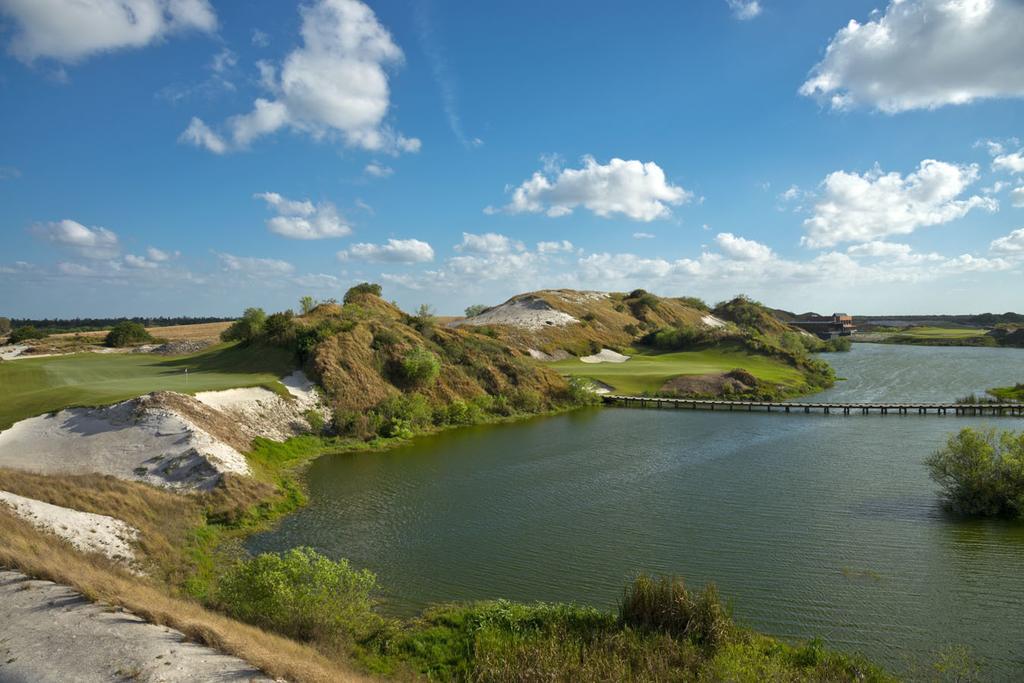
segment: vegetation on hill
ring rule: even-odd
[[[537,364],[528,355],[474,327],[451,329],[438,324],[428,307],[423,307],[413,316],[380,298],[380,286],[365,282],[350,289],[344,296],[344,304],[321,303],[302,316],[286,311],[267,315],[261,309],[251,308],[222,335],[225,340],[240,340],[244,345],[276,347],[291,352],[324,389],[334,414],[333,426],[336,434],[361,438],[408,436],[431,429],[562,409],[590,401],[589,392],[569,382],[551,369]]]
[[[966,428],[949,438],[945,446],[930,456],[926,461],[931,477],[941,487],[942,502],[952,511],[969,516],[1024,518],[1024,433]]]
[[[1024,383],[1018,383],[1011,387],[1000,387],[989,389],[987,392],[999,400],[1006,401],[1024,402]]]
[[[107,347],[124,347],[133,346],[154,341],[154,339],[142,324],[138,322],[128,321],[122,321],[115,325],[106,336],[104,342]]]
[[[26,325],[15,328],[8,336],[8,343],[13,344],[18,344],[26,341],[42,339],[48,336],[45,331],[39,330],[30,325]]]

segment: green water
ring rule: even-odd
[[[385,590],[385,608],[406,615],[431,602],[491,598],[575,601],[610,607],[627,579],[637,571],[681,574],[694,584],[714,580],[742,623],[787,639],[821,636],[833,647],[860,652],[896,671],[909,672],[943,646],[965,644],[982,664],[985,679],[1013,679],[1024,669],[1024,525],[997,521],[965,521],[943,513],[921,461],[955,428],[991,425],[1024,429],[1024,419],[1006,418],[719,413],[601,408],[518,424],[447,432],[390,452],[322,457],[308,471],[312,503],[273,531],[250,539],[250,550],[280,550],[304,544],[376,571]],[[815,399],[941,401],[1024,379],[1024,350],[856,345],[851,353],[827,356],[845,381]]]

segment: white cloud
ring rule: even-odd
[[[967,103],[978,99],[1024,96],[1024,52],[1020,49],[1024,32],[1024,4],[1017,0],[892,0],[883,13],[864,23],[852,20],[833,37],[821,62],[813,68],[810,76],[800,89],[801,94],[830,100],[834,109],[855,105],[867,105],[889,113]]]
[[[542,241],[537,243],[537,251],[542,254],[551,254],[563,252],[572,252],[574,249],[574,245],[569,240],[561,240],[559,241]]]
[[[8,49],[19,60],[29,63],[39,58],[50,58],[67,63],[73,63],[93,54],[125,48],[139,48],[160,40],[172,34],[189,30],[212,32],[217,28],[216,14],[207,0],[1,0],[0,11],[13,19],[16,28]]]
[[[351,233],[351,228],[340,215],[334,205],[328,202],[322,202],[315,205],[309,200],[292,200],[274,192],[255,193],[254,198],[263,199],[278,215],[267,220],[266,224],[269,230],[276,234],[293,239],[310,240],[342,237]]]
[[[252,45],[261,48],[269,46],[270,42],[269,35],[264,31],[257,29],[253,29],[251,37],[251,41]]]
[[[394,173],[394,169],[388,166],[380,164],[376,162],[371,162],[365,166],[364,173],[371,176],[379,178],[385,178],[390,176]]]
[[[993,252],[1004,254],[1017,257],[1024,257],[1024,228],[1020,228],[1003,237],[997,239],[991,242],[990,247]]]
[[[998,155],[993,160],[993,170],[1009,172],[1015,174],[1020,173],[1024,173],[1024,150],[1020,150],[1012,153]]]
[[[716,243],[721,251],[726,255],[737,260],[750,261],[766,260],[772,257],[772,250],[764,244],[728,233],[719,233],[716,237]]]
[[[205,148],[210,151],[216,154],[222,154],[227,151],[227,143],[206,125],[202,120],[197,117],[193,117],[190,122],[189,126],[182,132],[178,139],[179,143],[186,143]]]
[[[653,239],[657,236],[655,234],[647,232],[635,232],[631,235],[635,239]]]
[[[737,19],[744,20],[752,19],[760,15],[762,10],[759,0],[726,0],[727,3],[733,14]]]
[[[35,224],[32,228],[32,232],[38,237],[53,243],[76,251],[86,258],[99,260],[114,258],[120,253],[120,247],[117,235],[112,231],[102,227],[89,228],[73,220],[65,219],[59,221]]]
[[[890,235],[909,234],[919,227],[945,223],[962,217],[975,207],[993,211],[998,210],[998,201],[989,197],[974,196],[959,199],[969,185],[978,179],[978,165],[963,166],[932,160],[923,160],[916,171],[904,177],[895,172],[884,173],[878,168],[863,174],[836,171],[827,176],[822,186],[822,195],[814,207],[814,215],[803,222],[807,234],[801,242],[809,247],[828,247],[843,242],[866,242]]]
[[[513,191],[512,201],[503,209],[511,213],[544,213],[555,218],[569,214],[579,205],[602,217],[611,217],[619,213],[634,220],[647,222],[672,215],[670,207],[692,200],[692,193],[667,181],[664,172],[656,163],[614,158],[606,165],[599,164],[592,156],[584,156],[582,169],[540,170]]]
[[[289,53],[282,62],[279,75],[267,62],[260,67],[262,80],[274,99],[257,98],[251,112],[230,118],[227,123],[233,148],[244,148],[259,137],[287,128],[308,134],[317,140],[339,138],[348,146],[391,153],[419,151],[420,141],[393,131],[384,121],[390,106],[390,88],[386,69],[402,63],[404,56],[386,28],[382,26],[371,8],[358,0],[319,0],[313,4],[300,6],[302,46]],[[203,140],[189,135],[184,141],[210,148]]]
[[[177,257],[181,254],[178,251],[172,252],[165,251],[151,246],[147,248],[146,254],[149,260],[157,262],[165,262]]]
[[[215,54],[210,64],[210,69],[217,74],[223,74],[233,68],[237,63],[237,55],[231,50],[225,47],[219,52]]]
[[[338,290],[341,285],[341,280],[335,276],[327,274],[320,273],[316,274],[307,274],[293,278],[293,281],[296,285],[310,289],[323,290]]]
[[[358,243],[353,245],[348,249],[338,253],[338,258],[342,260],[355,259],[378,263],[421,263],[433,261],[435,252],[429,243],[415,239],[395,239],[391,238],[384,244]]]
[[[895,243],[878,240],[851,246],[847,250],[848,254],[855,257],[893,257],[909,255],[913,249],[907,244]]]
[[[217,254],[223,270],[255,277],[287,275],[294,271],[294,266],[287,261],[269,258],[243,257],[225,253]]]
[[[77,276],[89,276],[95,274],[95,271],[91,268],[81,264],[66,262],[58,262],[57,267],[58,271],[64,275]]]
[[[463,232],[462,237],[462,242],[454,247],[457,252],[471,254],[505,254],[525,251],[525,246],[522,242],[514,240],[504,235],[493,233],[475,234]]]
[[[1024,208],[1024,186],[1020,186],[1010,191],[1010,197],[1012,205],[1017,208]]]
[[[142,256],[129,254],[124,256],[124,262],[129,266],[135,268],[150,268],[150,269],[159,267],[159,264]]]

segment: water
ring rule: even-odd
[[[971,425],[1024,429],[1024,419],[723,413],[606,408],[505,426],[465,429],[421,439],[409,446],[383,453],[331,456],[316,461],[308,472],[312,503],[273,531],[250,539],[250,550],[263,551],[306,545],[376,571],[385,590],[385,608],[406,615],[432,602],[503,597],[519,600],[558,600],[612,606],[625,582],[637,571],[681,574],[695,586],[714,580],[742,623],[784,638],[822,637],[833,647],[860,652],[895,671],[908,672],[946,645],[969,646],[988,679],[1014,679],[1024,668],[1024,525],[1000,521],[966,521],[942,512],[922,461],[954,430]],[[856,345],[851,353],[827,356],[844,381],[814,400],[940,401],[1024,379],[1024,350]]]

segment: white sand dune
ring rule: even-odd
[[[526,297],[510,301],[490,309],[476,316],[452,322],[451,326],[456,327],[460,326],[505,325],[536,331],[550,326],[558,327],[580,322],[570,314],[555,309],[545,301],[539,298]]]
[[[702,322],[707,326],[717,328],[725,327],[727,324],[726,322],[710,314],[706,314],[701,318]]]
[[[131,543],[137,539],[139,533],[137,529],[120,520],[109,516],[85,512],[51,504],[0,490],[0,504],[7,506],[19,517],[23,518],[37,528],[54,534],[68,541],[79,551],[100,553],[116,561],[132,566],[135,558]]]
[[[602,349],[599,353],[578,358],[581,362],[594,364],[599,363],[623,363],[630,359],[630,356],[624,355],[609,349]]]

